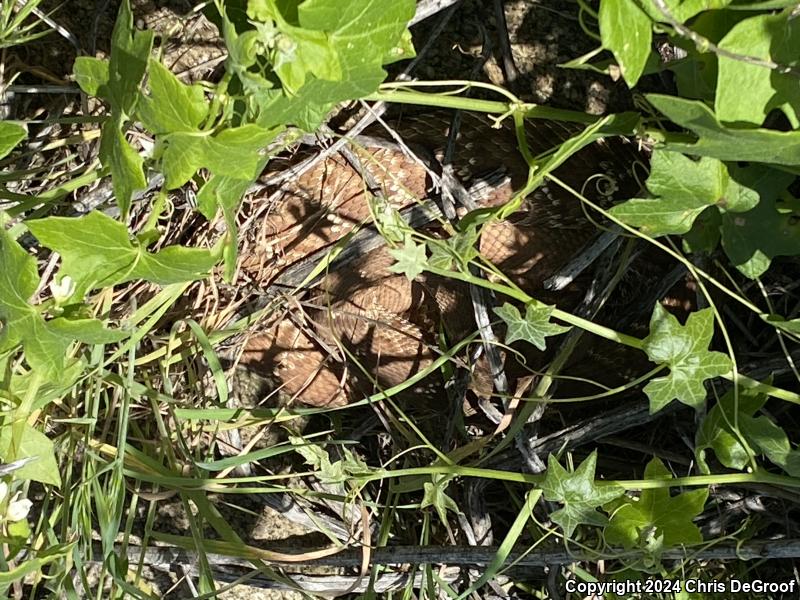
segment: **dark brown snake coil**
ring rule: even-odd
[[[475,329],[467,286],[425,273],[412,282],[388,269],[393,260],[382,246],[337,269],[332,268],[319,287],[301,304],[294,300],[275,316],[264,332],[248,340],[241,362],[275,379],[285,393],[310,406],[335,405],[399,384],[426,367],[437,357],[436,337],[442,323],[452,342]],[[245,261],[244,268],[259,272],[265,286],[273,282],[283,271],[322,248],[333,245],[355,227],[371,220],[363,178],[341,155],[333,155],[286,187],[286,193],[263,223],[263,245]],[[552,183],[541,187],[527,199],[523,209],[506,221],[484,227],[478,249],[528,294],[553,302],[556,298],[545,294],[541,283],[563,265],[589,240],[593,231],[577,199]],[[526,181],[528,168],[518,151],[512,128],[495,129],[480,117],[464,114],[452,162],[459,179],[467,186],[482,174],[505,172],[507,181],[480,199],[483,206],[504,204]],[[632,143],[617,139],[595,143],[576,154],[555,172],[558,176],[590,198],[605,205],[639,190],[631,171],[638,156]],[[393,207],[400,208],[427,197],[430,184],[425,168],[398,149],[367,147],[361,155],[362,167],[372,175]],[[441,160],[447,139],[448,116],[437,113],[393,123],[405,143]],[[580,130],[554,121],[531,121],[526,134],[533,154],[549,151]],[[367,132],[380,136],[380,130]],[[598,185],[597,174],[604,176]]]

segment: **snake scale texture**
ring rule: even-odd
[[[394,262],[384,245],[361,255],[339,268],[332,267],[314,290],[308,292],[301,303],[294,297],[275,313],[264,329],[247,342],[240,362],[268,376],[295,400],[312,406],[339,405],[400,383],[426,367],[441,354],[436,343],[443,331],[451,343],[476,330],[468,287],[458,282],[424,273],[412,281],[388,269]],[[363,172],[368,171],[390,204],[399,209],[431,196],[432,183],[425,163],[408,156],[398,145],[376,143],[360,149],[360,170],[338,153],[326,159],[287,185],[264,221],[258,249],[246,259],[243,269],[257,274],[262,286],[273,284],[288,269],[323,249],[333,246],[356,227],[371,221]],[[563,303],[569,292],[554,294],[543,289],[543,281],[570,260],[591,237],[594,230],[578,199],[554,184],[544,184],[526,199],[522,209],[505,221],[485,226],[478,245],[481,253],[527,293],[546,301]],[[488,186],[479,198],[480,206],[494,206],[505,202],[526,183],[528,168],[518,150],[512,127],[493,128],[490,120],[464,113],[451,159],[456,176],[469,188],[488,174],[503,174],[501,184]],[[640,187],[632,174],[634,161],[641,160],[634,144],[620,138],[597,142],[581,150],[555,171],[557,176],[603,206],[636,193]],[[432,112],[391,123],[407,147],[429,158],[427,168],[443,159],[450,119],[447,113]],[[528,122],[527,137],[533,154],[549,151],[580,130],[576,126],[553,121],[537,120]],[[433,375],[412,391],[417,394],[442,395],[441,382]],[[367,131],[370,136],[391,139],[382,127]]]

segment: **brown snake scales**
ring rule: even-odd
[[[399,384],[426,367],[438,356],[436,341],[442,324],[451,344],[476,329],[466,285],[425,273],[412,281],[388,269],[394,261],[383,246],[357,257],[341,268],[331,267],[319,286],[300,303],[293,301],[277,311],[265,329],[246,343],[241,363],[269,376],[296,400],[313,406],[340,405],[367,394]],[[285,271],[321,249],[332,246],[359,225],[371,221],[363,177],[343,156],[334,154],[283,188],[285,193],[265,219],[259,251],[245,259],[244,269],[257,272],[263,286],[273,284]],[[578,200],[554,184],[545,184],[528,197],[522,209],[505,221],[484,226],[479,245],[480,252],[525,291],[550,303],[564,297],[544,291],[543,281],[566,263],[589,240],[594,230]],[[468,186],[483,174],[503,172],[507,175],[499,186],[490,187],[480,200],[482,207],[505,203],[526,181],[528,168],[518,151],[512,127],[494,128],[480,117],[464,113],[451,161],[459,180]],[[638,184],[631,173],[638,156],[633,143],[611,138],[583,149],[555,171],[556,175],[604,206],[638,192]],[[400,209],[429,196],[431,182],[425,167],[395,146],[364,147],[359,160],[393,206]],[[441,161],[447,140],[448,114],[435,113],[403,119],[392,125],[409,147]],[[533,154],[551,150],[580,129],[557,122],[531,121],[526,134]],[[425,387],[428,394],[442,393],[435,383]],[[595,185],[597,174],[605,175],[602,185]],[[368,134],[389,137],[378,128]]]

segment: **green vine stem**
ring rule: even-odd
[[[506,90],[494,85],[468,80],[442,80],[440,81],[408,82],[394,82],[381,85],[379,91],[363,97],[367,101],[408,104],[458,110],[463,110],[499,116],[498,121],[516,113],[530,119],[547,119],[591,125],[607,117],[592,115],[583,112],[564,109],[560,109],[523,102]],[[608,135],[636,135],[647,138],[658,143],[687,143],[697,139],[692,134],[664,131],[662,127],[648,125],[653,120],[645,120],[639,113],[620,113],[612,116],[617,117],[636,115],[635,122],[632,127],[625,127],[616,131],[608,131]],[[469,90],[474,88],[488,90],[504,97],[509,101],[496,101],[470,98],[458,94],[462,91]],[[432,87],[445,88],[449,87],[456,88],[456,92],[441,92],[435,93],[418,91],[413,88],[430,88]]]
[[[564,322],[604,338],[642,351],[645,343],[642,339],[622,333],[554,307],[552,316]],[[500,293],[525,304],[541,304],[538,300],[518,289],[499,283],[492,282],[465,272],[442,269],[428,265],[425,270],[438,275],[455,279]],[[800,405],[800,394],[769,385],[732,371],[721,377],[730,381],[736,379],[741,387],[760,392],[779,399]]]
[[[655,489],[682,487],[696,487],[718,485],[764,484],[793,489],[800,488],[800,478],[770,473],[763,470],[751,472],[689,476],[670,479],[628,480],[599,480],[597,485],[616,485],[630,491],[634,490]],[[419,467],[386,471],[382,470],[359,477],[360,482],[406,477],[428,477],[432,475],[444,475],[480,478],[539,486],[544,480],[545,474],[533,474],[454,465],[434,465],[426,467]]]

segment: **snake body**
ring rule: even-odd
[[[427,367],[439,354],[436,346],[437,332],[444,329],[453,339],[475,330],[468,288],[456,282],[424,273],[413,281],[388,269],[394,262],[385,245],[355,258],[339,269],[333,265],[317,289],[301,304],[294,300],[276,314],[263,332],[249,339],[241,359],[244,364],[271,377],[283,391],[300,402],[315,406],[344,404],[357,395],[396,386]],[[243,267],[257,273],[263,285],[268,285],[309,256],[340,241],[371,218],[364,176],[341,155],[332,155],[284,187],[283,197],[264,220],[260,245]],[[521,210],[505,221],[484,226],[479,244],[480,253],[529,294],[552,301],[561,300],[542,290],[543,281],[561,267],[590,239],[593,229],[577,199],[550,183],[530,194]],[[510,125],[496,129],[484,118],[464,114],[450,162],[459,180],[470,186],[489,173],[505,175],[501,184],[489,187],[479,200],[482,207],[505,203],[525,183],[529,168],[517,150],[515,134]],[[583,149],[558,168],[555,174],[591,199],[606,205],[639,189],[631,170],[638,156],[632,143],[617,139],[597,142]],[[431,182],[426,166],[399,147],[375,143],[361,149],[361,168],[382,190],[387,202],[397,210],[429,197]],[[393,125],[405,144],[430,158],[427,166],[443,159],[450,119],[438,112],[404,119]],[[576,132],[576,127],[557,122],[539,120],[530,122],[526,131],[530,149],[535,155],[553,149]],[[417,388],[416,393],[437,394],[440,390],[434,381]],[[387,136],[376,129],[373,136]]]

